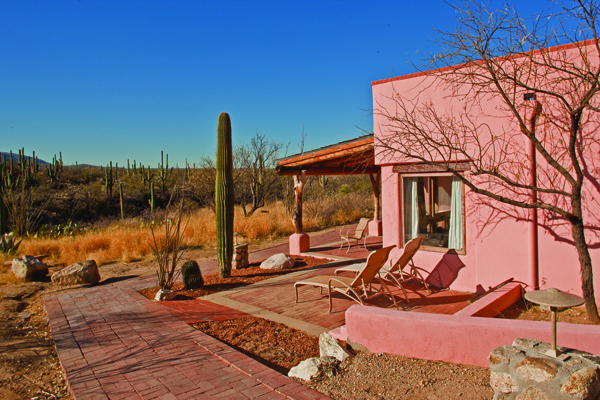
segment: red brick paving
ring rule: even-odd
[[[275,283],[269,285],[257,287],[247,287],[244,291],[225,296],[234,300],[266,309],[273,312],[330,329],[338,327],[345,323],[345,311],[352,305],[357,303],[340,294],[334,294],[332,313],[328,312],[329,307],[328,296],[326,290],[320,295],[320,289],[305,285],[299,286],[298,291],[299,302],[295,303],[294,283],[318,275],[334,275],[334,270],[348,264],[347,260],[328,264],[324,267],[308,271],[300,277],[296,276],[280,279]],[[414,284],[404,284],[408,294],[408,302],[406,302],[400,289],[390,286],[391,291],[398,303],[399,308],[408,311],[413,311],[443,314],[453,314],[457,311],[469,305],[473,295],[468,293],[446,290],[434,290],[429,294],[422,285]],[[393,308],[393,302],[385,296],[378,296],[366,301],[366,304],[378,307]]]
[[[46,298],[46,306],[59,358],[75,399],[217,399],[221,398],[240,399],[328,399],[319,393],[286,377],[188,325],[195,322],[238,318],[247,314],[204,300],[195,300],[155,303],[140,295],[137,290],[155,285],[155,276],[148,276]],[[300,276],[279,279],[274,282],[246,288],[226,296],[238,301],[330,329],[344,325],[345,309],[356,303],[340,295],[335,295],[333,313],[328,313],[327,294],[319,295],[319,289],[305,286],[299,288],[299,304],[294,302],[294,281],[322,274],[332,274],[335,269],[358,260],[365,260],[369,252],[381,247],[381,238],[368,238],[366,250],[353,245],[349,252],[334,245],[327,245],[339,240],[339,230],[311,237],[311,247],[320,254],[347,257],[351,261],[338,261],[306,272]],[[409,301],[399,303],[403,309],[424,312],[452,314],[469,304],[470,294],[447,290],[429,293],[420,285],[407,285]],[[258,261],[280,252],[288,252],[288,243],[251,253],[250,261]],[[390,299],[380,296],[367,303],[379,307],[394,307]],[[201,264],[202,273],[216,273],[217,262]],[[397,300],[404,299],[397,288],[395,292]]]
[[[193,300],[186,300],[168,301],[160,303],[162,305],[172,309],[175,313],[176,317],[184,321],[185,323],[190,324],[207,321],[220,321],[227,320],[249,316],[247,313],[232,309],[231,308],[200,299],[195,299]]]
[[[58,355],[75,399],[191,399],[248,398],[281,399],[312,398],[326,399],[328,398],[278,373],[211,337],[191,327],[178,318],[182,313],[152,302],[135,291],[155,284],[155,278],[151,276],[44,298]]]

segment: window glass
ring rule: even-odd
[[[424,177],[404,177],[404,222],[405,238],[407,242],[416,237],[427,235],[421,245],[435,247],[457,249],[463,249],[462,192],[462,182],[458,178],[451,176],[428,176]]]

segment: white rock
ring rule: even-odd
[[[154,301],[160,301],[173,300],[177,295],[178,294],[174,291],[170,290],[166,290],[160,289],[156,294]]]
[[[288,376],[297,378],[309,381],[318,376],[324,372],[331,377],[334,373],[337,366],[337,360],[332,357],[312,357],[301,362],[296,366],[290,369]]]
[[[296,366],[291,368],[288,374],[289,377],[294,377],[308,381],[312,379],[315,376],[319,374],[319,366],[321,363],[321,358],[316,357],[312,357],[301,362]]]
[[[260,266],[261,269],[279,270],[284,269],[289,269],[293,267],[295,263],[295,259],[283,253],[279,253],[272,256],[265,260]]]
[[[20,280],[29,281],[45,277],[48,274],[49,270],[46,264],[40,261],[36,258],[30,255],[26,255],[20,258],[13,259],[11,268],[16,277]]]
[[[57,272],[52,275],[51,279],[54,284],[64,286],[84,284],[89,284],[96,285],[101,279],[97,265],[94,260],[87,260],[85,261],[75,263]]]
[[[319,337],[320,357],[324,357],[327,356],[335,358],[341,362],[348,358],[352,356],[349,352],[340,345],[336,339],[329,334],[324,332]]]

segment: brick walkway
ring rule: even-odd
[[[318,289],[301,287],[299,304],[294,302],[293,282],[318,274],[332,274],[335,269],[352,262],[366,260],[368,252],[381,247],[381,238],[368,238],[367,250],[354,246],[346,254],[346,248],[339,250],[339,232],[334,231],[311,237],[311,253],[317,256],[331,256],[338,261],[313,270],[304,270],[195,300],[158,303],[148,300],[136,291],[156,284],[156,276],[141,277],[46,298],[45,302],[58,355],[74,397],[80,399],[323,399],[327,397],[292,380],[188,325],[199,321],[232,319],[251,314],[267,318],[316,335],[343,325],[346,308],[356,303],[341,296],[335,296],[333,313],[328,313],[327,295],[320,295]],[[404,309],[451,314],[467,305],[470,294],[448,291],[429,294],[416,284],[409,288],[410,303],[400,304]],[[288,243],[250,253],[250,261],[259,261],[277,253],[288,252]],[[201,264],[202,274],[217,272],[217,262]],[[394,307],[389,299],[378,297],[371,304],[381,307]]]
[[[177,317],[177,313],[140,295],[137,290],[155,284],[155,277],[151,276],[45,298],[46,306],[59,358],[75,399],[324,399],[328,398],[278,373],[211,337],[191,327]]]

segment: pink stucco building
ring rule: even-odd
[[[398,111],[398,102],[406,101],[412,108],[431,103],[440,115],[466,114],[480,128],[479,139],[483,142],[489,141],[492,134],[510,134],[513,160],[528,161],[527,142],[519,131],[519,125],[506,110],[505,104],[499,96],[487,96],[478,100],[476,108],[471,104],[465,109],[464,100],[452,95],[449,87],[439,84],[434,73],[420,73],[372,82],[374,116],[375,164],[381,167],[382,193],[383,246],[396,245],[399,253],[405,243],[413,237],[424,234],[428,235],[415,259],[415,265],[430,272],[428,280],[432,285],[467,291],[481,291],[511,278],[529,285],[528,290],[537,285],[542,289],[553,287],[578,295],[582,295],[580,265],[569,224],[552,212],[538,210],[538,221],[533,221],[529,211],[488,200],[472,192],[459,180],[446,173],[394,152],[385,147],[402,138],[394,130],[397,125],[389,117]],[[582,151],[587,177],[584,192],[584,207],[587,239],[595,272],[596,299],[600,299],[600,218],[600,135],[594,115],[585,114],[586,121],[581,135],[586,143]],[[552,122],[560,119],[554,98],[538,94],[538,99],[544,107],[545,119],[540,120],[539,136],[544,135],[545,145],[553,151],[560,153],[560,139],[552,128]],[[538,154],[537,175],[541,186],[564,184],[547,172],[551,169]],[[533,107],[520,91],[515,102],[525,116],[531,114]],[[562,52],[575,61],[580,60],[580,47],[567,47],[549,50]],[[469,175],[469,165],[455,166]],[[593,62],[599,58],[592,47]],[[464,157],[456,156],[455,162],[465,161]],[[537,243],[533,236],[537,232]]]

